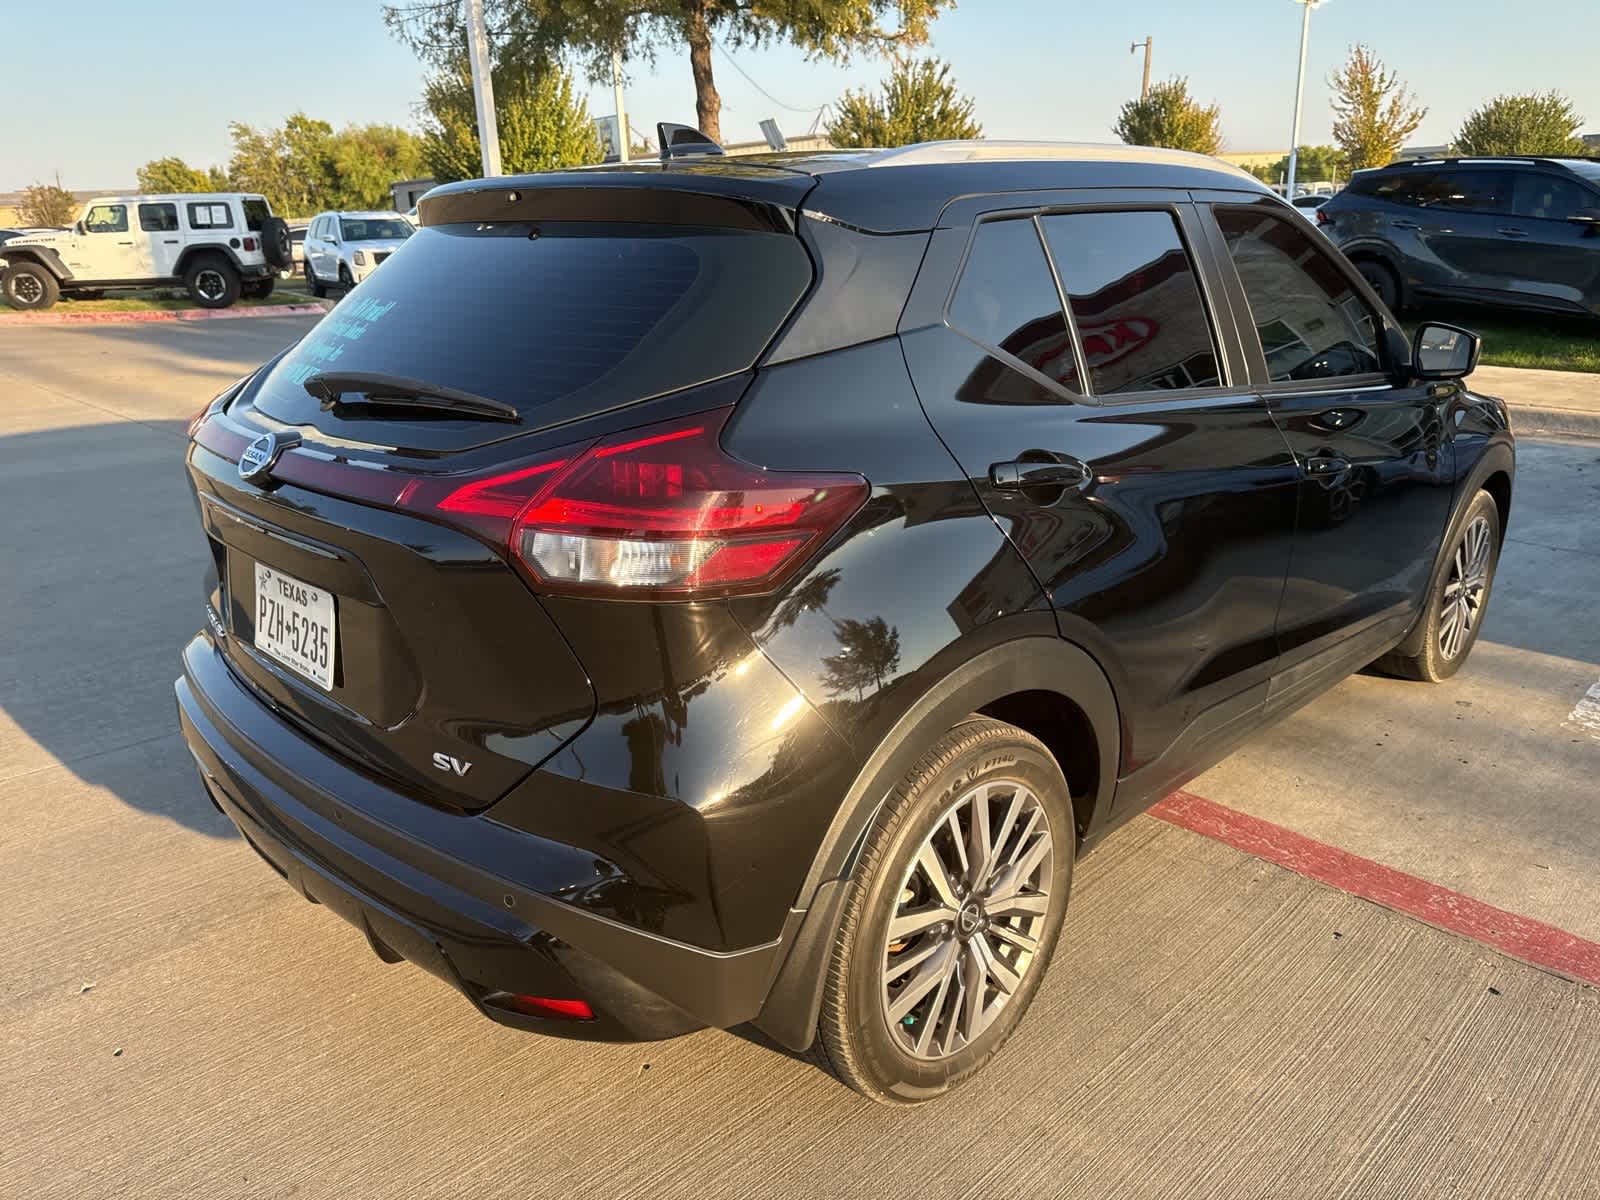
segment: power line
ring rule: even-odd
[[[800,107],[787,104],[775,97],[763,87],[748,73],[719,41],[716,46],[731,65],[759,92],[770,102],[780,108],[803,114],[819,114],[829,106],[825,105]]]

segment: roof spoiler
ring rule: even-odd
[[[724,156],[723,148],[698,129],[689,125],[661,122],[656,125],[661,161],[666,162],[675,158],[698,156]]]

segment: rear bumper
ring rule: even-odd
[[[752,1019],[760,1010],[792,930],[767,945],[720,953],[677,942],[577,908],[557,896],[578,895],[596,878],[594,855],[490,820],[432,808],[344,765],[282,719],[234,677],[208,632],[189,642],[175,689],[182,731],[213,803],[234,822],[249,844],[302,895],[333,910],[361,930],[378,956],[421,966],[461,991],[482,1014],[503,1024],[561,1035],[608,1040],[647,1040],[675,1036],[705,1025],[730,1026]],[[496,993],[585,1000],[596,1018],[582,1022],[526,1016],[495,1006]]]

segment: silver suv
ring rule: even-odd
[[[325,212],[315,217],[310,224],[304,243],[304,271],[308,287],[314,296],[323,297],[331,285],[349,290],[368,276],[415,232],[415,227],[401,214],[394,212]]]

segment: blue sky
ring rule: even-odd
[[[241,22],[227,15],[235,4],[195,6],[191,0],[80,0],[37,27],[44,44],[70,53],[73,82],[63,81],[56,53],[7,55],[8,109],[0,130],[0,191],[59,173],[68,188],[131,186],[138,164],[172,153],[200,166],[227,162],[229,120],[272,125],[297,108],[336,124],[377,121],[414,125],[422,68],[384,29],[377,0],[282,0],[248,7],[259,17]],[[1284,149],[1288,144],[1300,8],[1290,0],[965,0],[937,22],[931,49],[950,61],[989,136],[1107,140],[1119,105],[1138,88],[1141,61],[1128,43],[1155,35],[1155,77],[1186,74],[1199,97],[1220,103],[1228,150]],[[1432,110],[1415,141],[1444,142],[1474,103],[1499,92],[1560,88],[1574,100],[1590,131],[1600,131],[1600,4],[1586,0],[1330,0],[1314,14],[1303,141],[1326,141],[1330,122],[1325,81],[1354,41],[1367,41]],[[756,139],[761,118],[775,116],[786,133],[804,132],[819,105],[880,78],[884,64],[866,58],[841,66],[808,62],[790,48],[733,51],[736,59],[777,101],[811,111],[781,109],[743,79],[720,50],[715,57],[725,139]],[[693,121],[693,93],[685,54],[674,52],[637,71],[628,91],[630,123],[646,131],[658,120]],[[589,93],[592,113],[613,111],[609,86]]]

